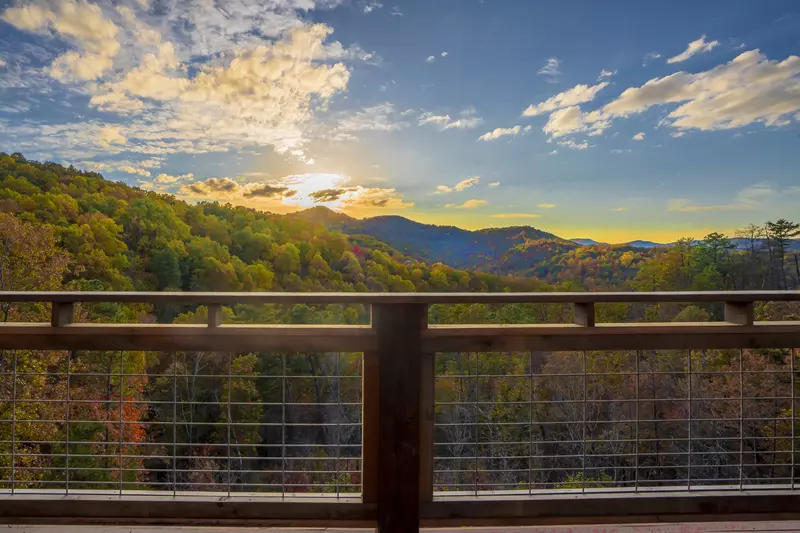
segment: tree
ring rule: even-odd
[[[279,274],[286,275],[299,272],[300,266],[300,251],[293,243],[286,243],[279,247],[274,263],[275,269]]]
[[[746,259],[743,263],[742,267],[740,288],[763,288],[767,277],[761,274],[763,249],[765,244],[766,230],[762,227],[754,224],[750,224],[745,227],[735,231],[735,236],[745,241],[747,253]],[[761,277],[761,282],[757,281],[758,277]]]
[[[185,239],[190,233],[189,226],[178,218],[172,208],[168,205],[150,198],[139,198],[130,203],[129,209],[122,214],[120,218],[125,231],[127,244],[130,248],[148,254],[167,245],[172,241]]]
[[[69,260],[68,254],[57,246],[56,239],[53,230],[48,226],[37,226],[31,223],[22,221],[12,215],[0,212],[0,291],[51,290],[60,290],[63,276],[68,272]],[[4,322],[8,322],[12,306],[11,302],[0,302],[0,317]]]
[[[800,234],[800,225],[781,218],[775,222],[766,222],[766,229],[767,241],[770,248],[771,252],[778,264],[777,269],[779,273],[777,288],[787,289],[785,262],[786,253],[790,247],[792,239]]]

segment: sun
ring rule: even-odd
[[[293,190],[298,191],[293,195],[282,200],[285,204],[309,207],[322,203],[330,207],[343,207],[340,200],[328,202],[320,202],[311,196],[312,193],[322,190],[333,189],[341,187],[349,178],[340,174],[328,173],[311,173],[288,176],[283,180],[283,184]]]

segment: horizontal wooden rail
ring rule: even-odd
[[[432,326],[423,334],[423,345],[426,350],[436,352],[498,352],[559,351],[644,350],[779,348],[800,346],[800,322],[763,322],[752,325],[736,325],[726,322],[710,322],[706,323],[653,323],[599,324],[594,327],[565,324],[550,325]]]
[[[800,494],[778,490],[730,492],[716,490],[684,493],[579,494],[524,497],[500,497],[475,501],[455,498],[437,500],[420,504],[420,524],[424,527],[488,527],[663,523],[671,522],[764,521],[800,519]],[[350,500],[326,501],[322,499],[290,497],[280,501],[217,498],[212,502],[204,498],[180,496],[168,499],[134,495],[128,496],[30,495],[18,494],[13,496],[0,496],[0,522],[8,524],[31,524],[52,525],[87,524],[202,526],[300,527],[374,528],[379,524],[377,505]]]
[[[579,490],[572,494],[515,498],[510,496],[468,501],[455,498],[438,500],[421,506],[421,522],[424,527],[495,526],[523,526],[623,524],[677,522],[689,522],[796,520],[800,518],[800,493],[776,490],[760,490],[735,492],[705,490],[691,493],[645,492],[625,494],[582,494]]]
[[[271,501],[260,498],[228,498],[217,496],[213,501],[195,496],[167,498],[142,495],[69,495],[23,494],[0,496],[0,523],[57,525],[68,524],[90,524],[208,526],[226,525],[260,527],[327,527],[334,524],[338,527],[367,528],[376,526],[377,506],[353,500],[292,497]]]
[[[228,325],[224,326],[139,324],[107,324],[85,323],[54,327],[46,324],[28,323],[0,323],[0,349],[115,350],[178,351],[275,351],[298,352],[307,351],[328,352],[343,351],[360,352],[375,349],[376,337],[369,326],[255,325]]]
[[[564,324],[548,325],[430,326],[422,331],[422,352],[517,352],[540,351],[663,350],[696,349],[782,348],[800,346],[800,322],[760,322],[749,326],[720,322],[705,323],[674,323],[602,324],[592,327]],[[192,351],[363,352],[376,350],[378,340],[375,332],[370,326],[262,325],[221,325],[104,324],[84,323],[54,327],[43,323],[0,323],[0,349],[69,350]]]
[[[368,304],[372,303],[391,304],[415,303],[420,304],[454,304],[569,303],[693,303],[783,301],[800,301],[800,291],[745,291],[731,292],[717,291],[695,292],[603,292],[467,293],[295,293],[261,292],[59,292],[10,291],[0,293],[0,302],[105,302],[202,305],[215,304],[227,305],[244,304]]]

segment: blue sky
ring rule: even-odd
[[[420,221],[474,228],[507,225],[534,225],[566,237],[587,237],[615,242],[640,238],[663,240],[723,231],[780,217],[796,218],[800,187],[800,5],[793,1],[732,2],[544,2],[488,0],[273,0],[137,0],[101,1],[31,0],[0,3],[0,149],[100,171],[107,177],[193,201],[215,199],[283,213],[321,204],[358,216],[398,214]]]

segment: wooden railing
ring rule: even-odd
[[[52,304],[51,323],[0,323],[0,350],[125,350],[235,352],[363,352],[362,435],[362,498],[309,502],[286,497],[274,501],[231,496],[212,502],[196,497],[151,498],[140,496],[28,495],[22,492],[0,496],[0,521],[52,523],[158,523],[187,524],[376,526],[383,531],[416,531],[421,525],[499,525],[714,520],[734,517],[752,519],[800,517],[800,494],[794,491],[794,460],[790,487],[755,492],[747,490],[637,491],[627,494],[582,491],[549,495],[500,493],[472,500],[434,496],[433,470],[435,353],[445,352],[541,352],[603,350],[677,350],[791,348],[800,347],[800,321],[755,322],[754,303],[765,301],[800,301],[799,292],[592,293],[513,293],[379,294],[357,293],[222,293],[0,292],[0,302]],[[363,304],[371,307],[371,324],[363,326],[275,325],[222,324],[222,307],[238,304]],[[574,322],[566,324],[495,325],[428,325],[428,309],[431,304],[573,304]],[[207,325],[76,323],[75,304],[106,302],[208,306]],[[645,303],[724,304],[724,321],[697,323],[598,323],[595,319],[596,303]],[[791,419],[794,451],[794,397]],[[794,396],[794,370],[792,366],[792,392]]]

